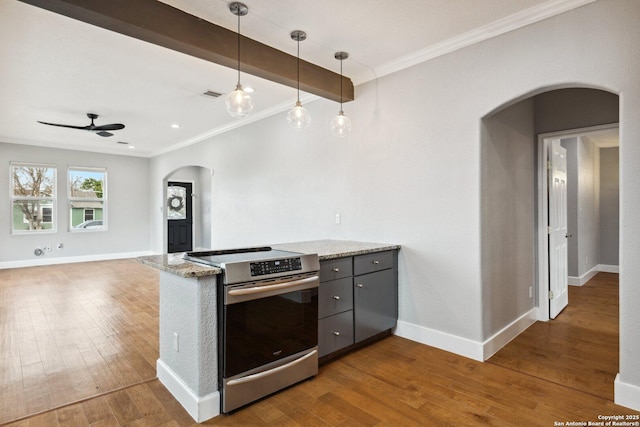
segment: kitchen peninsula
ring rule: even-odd
[[[220,268],[203,265],[184,260],[182,253],[137,258],[139,262],[160,270],[160,313],[159,328],[160,356],[157,362],[157,375],[160,380],[196,421],[204,421],[220,414],[220,393],[218,389],[218,318],[217,279],[224,271]],[[321,358],[327,359],[394,327],[397,319],[397,255],[400,245],[337,240],[320,240],[270,245],[276,250],[318,255],[320,262],[320,285],[318,295],[318,351]]]

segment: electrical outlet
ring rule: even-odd
[[[174,332],[173,335],[174,335],[173,346],[175,352],[179,352],[179,336],[177,332]]]
[[[341,222],[341,215],[340,213],[336,213],[335,216],[335,224],[340,224]]]
[[[530,286],[529,289],[529,298],[532,298],[533,295],[532,290],[532,286]]]

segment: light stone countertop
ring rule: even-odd
[[[331,259],[392,250],[400,249],[401,245],[393,244],[353,241],[339,240],[329,240],[319,240],[278,244],[271,245],[273,248],[288,251],[304,253],[317,253],[321,261]]]
[[[287,251],[312,254],[317,253],[321,261],[330,259],[401,249],[401,245],[393,244],[338,240],[315,240],[302,242],[283,243],[271,245],[272,248]],[[184,253],[171,254],[137,257],[138,262],[151,267],[187,278],[201,277],[222,274],[221,268],[211,267],[182,259]]]

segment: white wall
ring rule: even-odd
[[[581,85],[601,88],[620,94],[621,182],[620,382],[640,387],[640,333],[636,327],[640,322],[640,262],[640,181],[637,177],[640,160],[640,81],[636,76],[640,65],[640,53],[636,45],[640,37],[640,2],[629,0],[603,0],[356,87],[356,101],[344,105],[355,126],[352,134],[342,140],[331,137],[327,123],[337,111],[337,104],[322,100],[307,105],[313,118],[311,129],[296,133],[286,126],[285,113],[151,160],[153,249],[161,251],[162,220],[157,207],[162,205],[162,180],[172,169],[196,163],[214,170],[212,194],[217,204],[211,217],[215,245],[232,246],[320,238],[347,238],[398,243],[404,246],[400,253],[400,319],[407,324],[469,343],[481,343],[488,338],[483,331],[483,311],[499,319],[510,298],[485,301],[482,296],[480,226],[481,222],[480,153],[481,119],[497,108],[553,88]],[[343,215],[342,225],[333,224],[336,211]]]
[[[127,256],[136,256],[149,251],[150,245],[149,235],[150,231],[145,213],[149,212],[149,159],[19,145],[0,142],[0,243],[0,268],[58,262],[82,261]],[[57,231],[53,233],[11,234],[11,209],[9,201],[9,166],[11,161],[49,164],[57,166]],[[107,205],[108,227],[107,231],[69,232],[69,221],[67,187],[67,166],[81,166],[107,169]],[[34,249],[45,245],[52,247],[52,251],[37,258],[34,254]],[[59,243],[63,244],[63,250],[55,250]]]

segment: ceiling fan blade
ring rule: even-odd
[[[108,137],[113,136],[113,134],[109,132],[103,131],[97,131],[96,134],[103,137]]]
[[[120,130],[126,127],[125,126],[124,124],[109,124],[105,125],[96,126],[91,130],[98,131],[107,131]]]
[[[61,127],[74,129],[87,130],[89,129],[89,126],[77,126],[60,124],[37,121],[39,123],[47,125]]]

